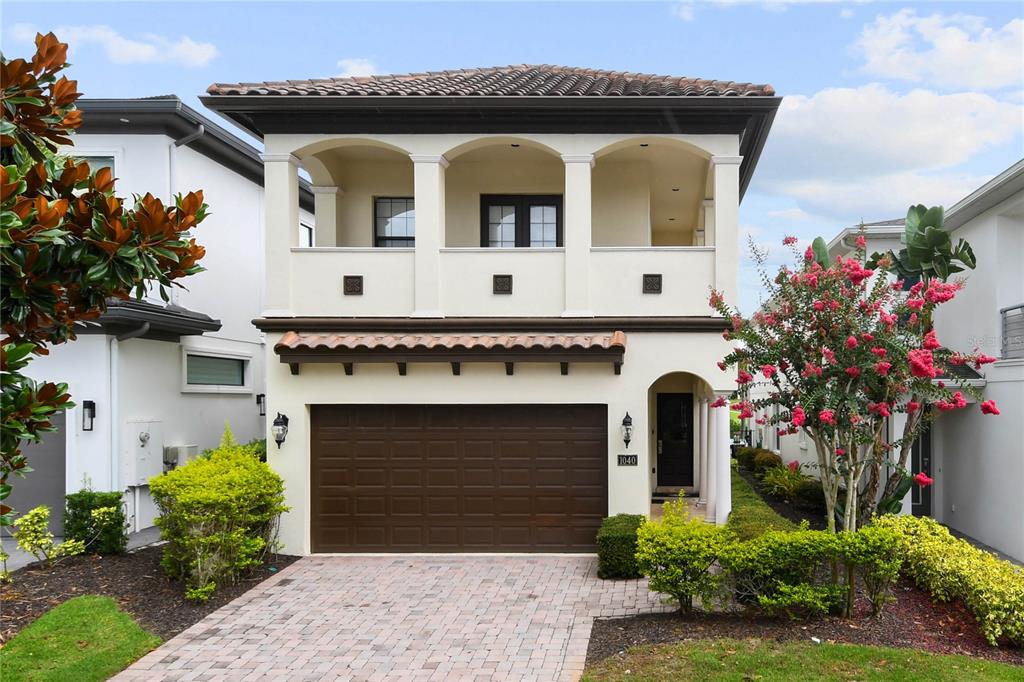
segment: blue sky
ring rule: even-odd
[[[3,50],[9,56],[28,53],[34,30],[53,30],[72,45],[72,74],[87,97],[130,97],[174,93],[193,105],[210,83],[388,73],[523,63],[548,63],[772,84],[786,98],[741,210],[741,233],[785,256],[778,244],[784,234],[831,237],[844,225],[899,216],[911,202],[950,205],[1024,155],[1024,11],[1020,2],[845,2],[712,0],[707,2],[437,3],[45,3],[4,2],[2,21]],[[741,271],[741,304],[749,312],[757,301],[757,282],[748,260]]]

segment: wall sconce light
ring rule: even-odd
[[[631,417],[628,412],[627,412],[621,423],[621,430],[624,443],[627,449],[629,444],[632,439],[633,429],[633,422]]]
[[[84,400],[82,403],[82,431],[93,431],[93,426],[96,414],[96,409],[95,402],[91,400]]]
[[[256,395],[256,403],[258,407],[258,413],[260,417],[266,416],[266,395],[261,393]]]
[[[279,448],[286,439],[288,431],[288,417],[280,413],[278,413],[272,424],[271,432],[278,447]]]

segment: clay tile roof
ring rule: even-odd
[[[431,334],[392,335],[384,334],[344,334],[288,331],[275,346],[276,353],[295,351],[351,351],[355,350],[374,351],[424,351],[483,350],[487,351],[550,350],[606,350],[625,349],[626,336],[622,331],[594,334],[563,335],[551,334],[469,334],[453,335]]]
[[[464,96],[492,97],[509,96],[559,97],[574,96],[640,97],[649,96],[775,96],[775,89],[770,85],[733,82],[550,65],[525,65],[464,69],[393,75],[381,75],[231,84],[215,83],[206,90],[211,95],[299,96],[432,96],[441,97]]]

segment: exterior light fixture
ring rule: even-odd
[[[631,417],[628,412],[627,412],[621,423],[621,428],[623,440],[627,449],[632,438],[633,430],[633,422]]]
[[[262,394],[257,394],[255,399],[258,407],[258,412],[259,416],[266,416],[266,395],[261,393]]]
[[[93,431],[93,427],[96,414],[96,410],[95,401],[89,400],[84,400],[82,403],[82,431]]]
[[[279,448],[286,439],[288,431],[288,424],[289,420],[287,416],[280,413],[278,413],[272,424],[271,432],[278,447]]]

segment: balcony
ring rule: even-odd
[[[734,291],[736,268],[735,242],[738,201],[738,156],[714,156],[671,136],[613,140],[595,135],[563,140],[479,137],[454,145],[445,137],[443,154],[423,154],[380,140],[330,140],[302,147],[295,155],[267,155],[267,314],[287,316],[376,317],[502,317],[705,316],[708,287]],[[296,184],[300,167],[312,177],[316,199],[315,247],[299,248],[290,225],[297,225]]]

